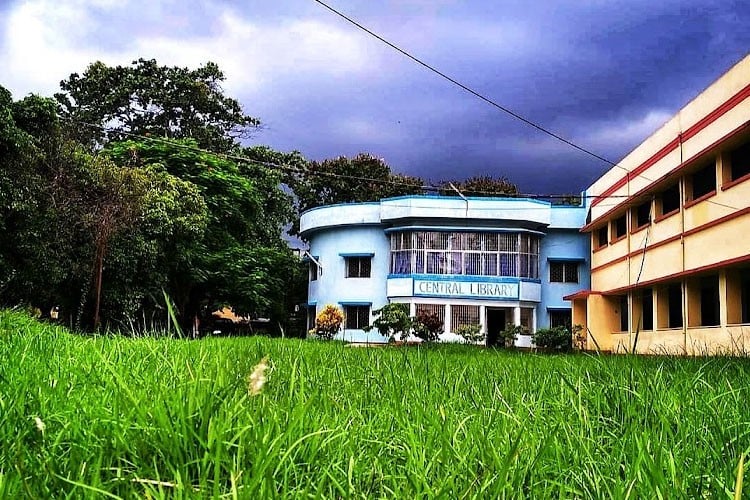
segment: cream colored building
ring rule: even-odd
[[[573,322],[584,326],[586,348],[619,352],[713,354],[721,352],[750,353],[750,59],[749,55],[689,103],[662,127],[592,185],[587,191],[590,207],[587,223],[582,229],[591,236],[591,288],[566,297],[572,302]]]

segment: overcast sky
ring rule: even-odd
[[[240,100],[247,113],[260,118],[266,127],[251,143],[266,144],[280,150],[298,150],[311,160],[368,152],[384,158],[395,171],[437,180],[483,174],[507,176],[525,192],[558,193],[580,191],[606,170],[608,166],[552,139],[502,113],[434,75],[310,0],[170,0],[0,0],[0,84],[10,89],[16,99],[33,92],[49,96],[58,89],[59,81],[98,59],[110,64],[126,64],[139,57],[154,58],[163,64],[195,67],[212,59],[227,73],[226,92]],[[569,2],[477,0],[329,0],[332,5],[423,60],[514,111],[615,162],[750,51],[750,9],[741,1],[599,0]]]

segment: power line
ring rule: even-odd
[[[365,32],[430,71],[499,110],[556,139],[561,142],[574,148],[615,168],[619,168],[630,174],[632,171],[561,136],[515,112],[453,78],[415,56],[366,27],[357,21],[320,0],[312,0],[321,6]],[[730,209],[739,210],[735,207],[711,200],[705,200],[710,203]],[[639,172],[636,176],[651,182],[655,181]],[[613,198],[619,196],[599,196],[593,195],[586,198]],[[625,198],[632,198],[635,196],[619,195]]]
[[[589,150],[530,120],[473,89],[432,66],[374,32],[350,17],[332,7],[320,0],[312,0],[325,8],[392,48],[413,61],[439,76],[501,111],[546,134],[561,142],[614,167],[619,167],[619,165]]]
[[[230,160],[261,165],[273,169],[283,170],[293,173],[317,175],[348,180],[352,180],[419,189],[426,191],[445,191],[449,189],[444,186],[436,185],[410,183],[406,180],[395,180],[383,179],[321,171],[293,165],[270,162],[234,154],[216,152],[202,148],[181,143],[173,139],[164,138],[157,136],[147,136],[121,130],[117,130],[100,125],[65,117],[61,118],[66,121],[107,132],[113,132],[121,135],[146,141],[154,141],[167,144],[195,152],[212,154]],[[614,195],[560,194],[543,194],[521,193],[510,194],[500,191],[466,190],[466,194],[493,195],[506,198],[559,199],[579,197],[583,199],[590,198],[600,198],[604,199],[615,198],[634,198],[633,196],[623,195]]]

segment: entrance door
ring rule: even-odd
[[[486,308],[487,347],[495,346],[500,344],[499,333],[505,329],[506,321],[506,313],[505,309],[495,308]]]

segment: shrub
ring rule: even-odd
[[[437,340],[439,335],[443,331],[444,323],[442,319],[437,314],[422,310],[418,312],[416,317],[412,319],[414,332],[416,336],[427,342],[433,342]]]
[[[456,329],[455,333],[460,336],[464,338],[467,342],[472,343],[478,343],[485,340],[485,335],[481,331],[481,326],[477,324],[471,324],[467,325],[462,325]]]
[[[373,311],[373,315],[377,316],[372,325],[363,329],[368,332],[375,328],[382,335],[387,337],[392,340],[395,338],[396,334],[400,334],[401,338],[407,337],[412,328],[412,320],[409,316],[409,305],[402,303],[390,303],[377,310]]]
[[[545,328],[537,330],[532,336],[533,341],[537,347],[553,350],[568,351],[572,349],[572,336],[569,330],[561,325],[553,328]]]
[[[330,340],[340,329],[344,319],[343,312],[336,306],[328,304],[323,309],[317,316],[316,319],[314,332],[319,338]]]
[[[511,323],[508,323],[503,331],[499,332],[498,338],[501,346],[506,348],[513,347],[515,342],[519,335],[525,335],[528,331],[526,327],[519,325],[515,325]]]

